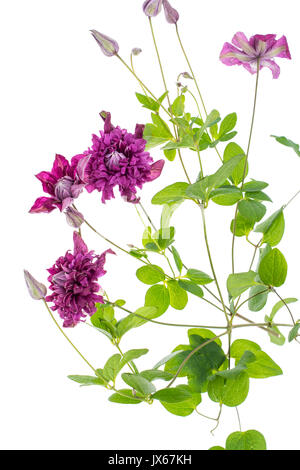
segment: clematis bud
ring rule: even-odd
[[[191,79],[192,81],[193,77],[187,72],[184,72],[180,75],[184,77],[183,78],[187,79]]]
[[[30,295],[33,299],[38,300],[45,298],[47,291],[46,287],[41,283],[40,283],[26,270],[24,270],[24,275],[26,284]]]
[[[163,0],[163,4],[166,18],[167,22],[171,24],[177,24],[177,23],[179,19],[179,15],[178,11],[171,6],[168,0]]]
[[[149,17],[153,17],[157,16],[160,12],[162,7],[163,0],[146,0],[143,5],[143,10],[145,14]]]
[[[94,38],[100,47],[102,51],[106,56],[111,57],[117,54],[119,50],[119,46],[117,42],[109,37],[95,30],[91,30],[90,32],[91,32]]]
[[[79,228],[82,224],[84,221],[84,217],[82,213],[71,207],[68,207],[66,211],[65,212],[67,222],[71,227],[75,228]]]
[[[138,56],[141,52],[142,54],[142,49],[138,48],[133,48],[131,53],[133,54],[131,55]]]

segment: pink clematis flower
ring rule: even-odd
[[[258,35],[252,36],[249,41],[243,32],[239,32],[234,35],[231,44],[227,42],[224,45],[220,55],[220,59],[224,64],[229,66],[236,65],[241,65],[253,74],[257,73],[258,64],[259,62],[259,68],[267,67],[272,71],[273,77],[277,79],[280,74],[280,68],[274,60],[275,57],[291,59],[290,53],[286,37],[282,36],[280,39],[276,40],[276,35],[272,34],[264,35]]]
[[[54,163],[51,172],[44,171],[36,175],[37,178],[42,184],[44,192],[48,193],[52,197],[41,197],[36,200],[29,212],[32,213],[48,213],[52,211],[57,207],[61,211],[63,211],[69,207],[82,191],[85,185],[78,175],[77,166],[83,155],[77,155],[72,158],[71,164],[62,155],[56,155]]]

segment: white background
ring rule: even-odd
[[[72,245],[72,231],[58,210],[49,215],[29,215],[28,211],[36,198],[42,195],[40,183],[33,177],[38,171],[50,169],[56,152],[69,157],[86,149],[90,143],[90,135],[102,126],[98,114],[102,109],[111,111],[114,123],[132,130],[136,122],[145,122],[149,117],[136,101],[134,93],[139,87],[116,59],[104,57],[88,31],[95,28],[117,39],[120,45],[120,54],[127,60],[132,47],[141,47],[144,53],[136,59],[136,70],[159,96],[163,89],[146,19],[141,9],[142,0],[58,0],[2,1],[1,14],[1,206],[1,398],[0,447],[7,449],[205,449],[216,444],[223,445],[228,434],[239,429],[234,409],[226,409],[214,438],[209,431],[214,424],[197,415],[181,418],[167,413],[160,405],[132,407],[108,403],[108,392],[97,387],[82,388],[67,379],[67,374],[88,374],[89,370],[58,331],[41,303],[31,300],[24,285],[22,269],[26,268],[46,284],[46,269]],[[248,136],[255,78],[242,68],[225,66],[217,60],[223,43],[230,40],[235,32],[287,35],[293,60],[278,60],[282,70],[279,80],[273,80],[269,69],[262,70],[254,142],[250,154],[251,177],[270,181],[268,191],[274,202],[273,211],[286,201],[300,188],[300,162],[292,151],[277,144],[269,134],[285,135],[299,142],[299,74],[300,70],[299,11],[296,0],[251,1],[243,4],[237,0],[202,2],[195,0],[173,0],[181,15],[180,29],[209,109],[217,108],[223,116],[236,110],[239,117],[237,142],[245,148]],[[239,337],[255,339],[285,371],[283,376],[261,381],[252,379],[248,400],[240,407],[243,430],[257,429],[265,434],[270,449],[300,449],[299,431],[299,345],[295,343],[280,348],[270,344],[268,336],[257,329],[238,330]],[[133,207],[118,198],[102,206],[98,193],[81,195],[78,205],[85,215],[98,229],[124,246],[128,243],[140,243],[142,228]],[[100,281],[112,298],[125,298],[130,310],[142,306],[146,288],[134,276],[139,262],[120,254],[107,259],[107,276]],[[198,209],[186,202],[174,217],[177,233],[177,246],[187,265],[209,272]],[[150,353],[139,361],[144,368],[151,367],[178,344],[186,341],[186,330],[148,325],[127,334],[123,341],[123,349],[149,347]],[[230,271],[230,233],[228,228],[234,209],[213,205],[208,213],[208,227],[216,268],[224,289],[226,278]],[[290,264],[286,287],[280,289],[281,296],[299,296],[299,218],[300,198],[286,210],[287,230],[280,247]],[[178,46],[173,26],[166,24],[163,13],[154,23],[170,90],[174,97],[176,76],[187,68]],[[104,338],[83,325],[69,332],[75,343],[96,367],[102,367],[115,348]],[[182,312],[170,309],[163,319],[170,322],[221,323],[225,320],[198,299],[191,299],[188,308]],[[152,184],[145,185],[141,198],[158,223],[160,209],[149,204],[151,196],[166,185],[184,179],[178,160],[166,164],[163,176]],[[253,249],[239,240],[238,271],[247,270]],[[84,237],[90,248],[102,253],[109,246],[84,228]],[[212,149],[205,153],[205,171],[213,171],[219,164]],[[194,179],[198,171],[194,156],[187,151],[184,156],[189,171]],[[218,406],[210,403],[204,398],[201,411],[216,416]],[[263,313],[244,312],[260,322],[276,301],[273,297]],[[296,318],[300,317],[298,303],[291,306]],[[277,318],[288,322],[287,313],[283,310]],[[160,150],[152,152],[155,159],[161,157]]]

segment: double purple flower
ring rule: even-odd
[[[75,198],[77,198],[84,188],[84,184],[78,174],[78,164],[84,155],[78,155],[73,157],[70,164],[66,159],[66,158],[60,155],[56,155],[54,163],[51,172],[43,171],[36,175],[36,177],[42,184],[44,192],[48,193],[51,197],[41,197],[36,200],[29,213],[48,213],[57,208],[61,211],[66,210],[72,203]]]
[[[226,42],[224,45],[220,55],[220,59],[224,64],[229,66],[236,65],[241,65],[253,74],[257,73],[259,63],[259,68],[268,67],[272,72],[273,78],[277,79],[280,74],[280,68],[274,60],[275,57],[291,59],[290,53],[286,37],[282,36],[280,39],[276,40],[276,35],[272,34],[264,35],[253,35],[249,41],[243,32],[237,32],[232,40],[232,44]]]
[[[137,188],[141,189],[144,183],[152,181],[159,177],[164,165],[164,160],[160,160],[154,163],[149,153],[145,150],[146,140],[143,139],[144,126],[137,124],[134,135],[128,132],[128,131],[119,127],[114,127],[111,123],[111,117],[110,113],[101,113],[105,116],[104,131],[100,131],[100,136],[94,135],[92,139],[93,145],[85,154],[85,156],[80,162],[81,171],[80,172],[81,177],[86,184],[86,188],[89,193],[96,190],[102,193],[102,203],[114,197],[114,189],[117,185],[121,194],[128,202],[138,203],[138,199],[136,196]]]
[[[98,278],[103,276],[106,272],[104,268],[107,253],[115,254],[111,249],[107,250],[101,255],[95,255],[93,251],[88,251],[88,249],[78,232],[74,232],[73,238],[74,242],[74,249],[73,253],[68,252],[57,260],[53,266],[48,270],[50,274],[48,278],[50,285],[50,289],[54,292],[45,298],[46,302],[52,302],[55,304],[50,308],[54,311],[58,310],[60,317],[64,320],[63,327],[73,327],[85,319],[87,315],[92,316],[96,311],[96,303],[103,303],[103,296],[96,294],[100,289],[98,282]]]

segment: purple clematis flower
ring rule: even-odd
[[[50,289],[54,292],[45,298],[46,302],[52,302],[55,304],[50,308],[54,311],[58,310],[60,317],[64,320],[63,327],[73,327],[85,319],[87,315],[92,316],[96,311],[96,303],[103,303],[103,296],[96,294],[100,289],[97,279],[105,274],[104,266],[107,253],[115,254],[111,249],[107,250],[101,255],[95,255],[93,251],[88,251],[88,249],[78,232],[74,232],[74,253],[68,252],[57,260],[53,266],[48,270],[50,274],[48,278],[50,285]]]
[[[117,185],[121,194],[128,202],[136,203],[140,200],[136,197],[137,188],[141,189],[144,183],[152,181],[159,177],[164,165],[164,161],[160,160],[154,163],[149,153],[145,151],[146,140],[143,139],[144,126],[137,124],[134,135],[128,132],[128,131],[119,127],[114,127],[111,123],[111,114],[103,112],[101,115],[104,119],[104,131],[100,131],[100,136],[93,135],[93,145],[85,154],[86,156],[79,162],[78,173],[82,179],[86,184],[85,188],[90,192],[96,190],[102,193],[102,203],[114,197],[114,189]]]
[[[271,70],[274,78],[278,78],[280,74],[280,68],[274,60],[275,57],[291,59],[290,53],[286,37],[282,36],[280,39],[276,40],[276,35],[272,34],[264,35],[258,35],[252,36],[249,41],[243,32],[237,32],[232,40],[232,44],[226,42],[224,45],[220,55],[220,60],[226,65],[241,65],[254,75],[257,71],[258,63],[260,68],[267,67]]]
[[[70,206],[75,198],[77,198],[84,188],[84,184],[80,179],[77,172],[77,165],[84,155],[77,155],[72,158],[71,165],[62,155],[56,155],[54,163],[51,172],[43,171],[35,176],[41,181],[44,192],[48,193],[51,197],[41,197],[36,200],[29,212],[32,213],[39,213],[43,212],[48,213],[58,207],[60,211],[63,211]]]
[[[163,5],[167,22],[171,24],[177,24],[177,23],[179,19],[179,14],[177,10],[172,7],[168,0],[146,0],[143,5],[143,10],[147,17],[154,17],[158,15],[161,11]]]

